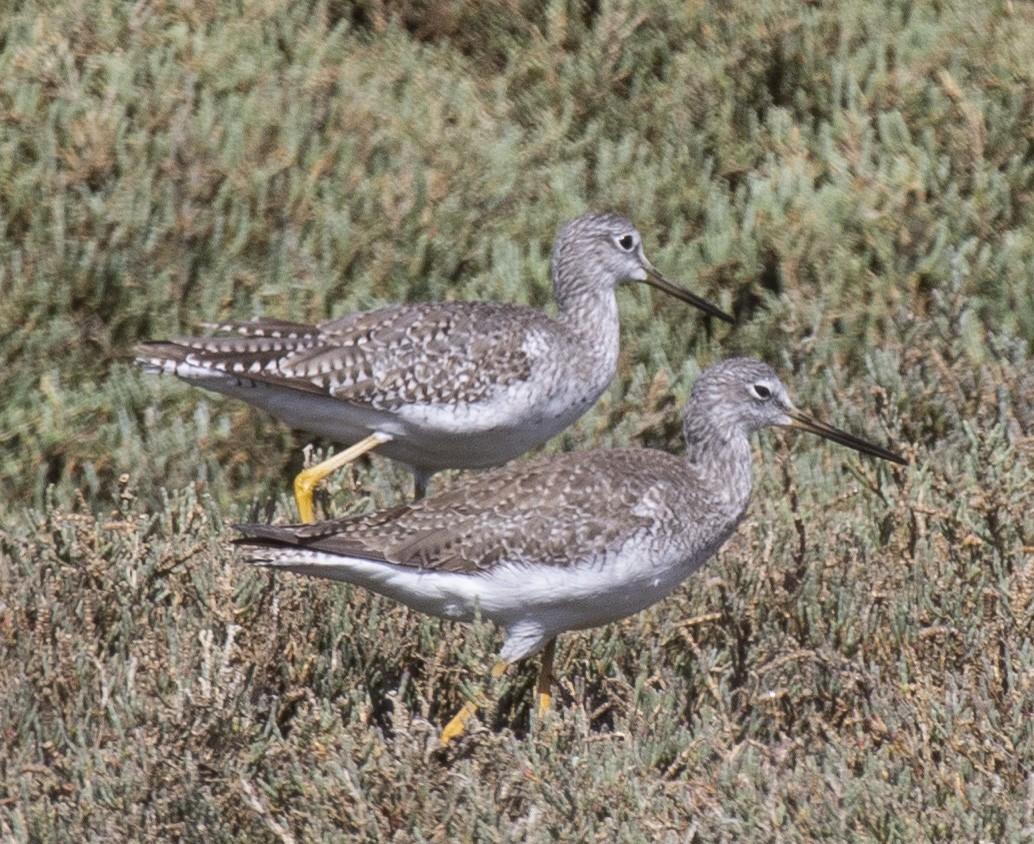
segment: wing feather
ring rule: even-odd
[[[564,565],[607,553],[671,516],[671,502],[692,494],[684,461],[654,449],[564,453],[480,473],[431,498],[394,509],[313,526],[275,529],[290,532],[291,539],[280,542],[346,556],[356,556],[425,569],[475,574],[505,563]],[[245,544],[271,537],[269,531],[241,525]],[[665,501],[665,512],[651,510],[651,501]],[[656,495],[658,485],[673,488]]]
[[[479,401],[508,386],[530,378],[533,362],[523,337],[535,337],[535,347],[544,348],[556,343],[556,326],[543,313],[527,307],[487,302],[441,302],[395,306],[351,315],[315,326],[268,318],[215,326],[232,336],[190,337],[140,344],[137,349],[139,361],[150,368],[169,370],[181,361],[201,370],[245,376],[258,382],[330,396],[347,403],[362,404],[388,411],[412,404]]]

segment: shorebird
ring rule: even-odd
[[[906,465],[902,456],[807,416],[793,406],[782,383],[768,365],[743,357],[716,362],[699,374],[683,412],[686,453],[681,457],[653,449],[598,450],[554,454],[474,475],[435,495],[405,506],[306,526],[239,525],[247,563],[360,585],[423,613],[468,622],[478,613],[504,629],[504,641],[492,676],[499,676],[508,664],[544,650],[538,685],[540,715],[547,709],[555,639],[562,632],[599,626],[632,615],[662,599],[721,548],[746,513],[753,485],[749,435],[767,426],[789,426],[809,431],[871,456]],[[477,707],[468,702],[442,732],[442,744],[459,734]]]
[[[191,337],[140,343],[136,359],[148,371],[170,373],[190,383],[242,399],[268,411],[288,425],[350,447],[297,476],[293,485],[301,522],[313,522],[312,491],[316,483],[341,466],[372,449],[413,468],[416,499],[423,498],[430,475],[442,469],[498,466],[561,432],[593,404],[615,375],[619,349],[619,328],[615,286],[624,281],[642,281],[731,323],[732,317],[691,292],[667,280],[646,260],[639,233],[624,217],[590,212],[563,225],[555,241],[551,271],[557,314],[555,319],[527,306],[490,302],[435,302],[395,305],[314,325],[264,318],[217,327],[238,336]]]

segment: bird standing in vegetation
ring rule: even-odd
[[[789,426],[809,431],[867,454],[900,464],[907,462],[899,455],[804,415],[793,406],[782,383],[768,364],[738,357],[710,365],[698,378],[684,409],[685,457],[650,449],[600,450],[557,454],[475,475],[430,498],[388,510],[306,526],[241,525],[239,542],[249,563],[356,584],[395,599],[416,610],[447,619],[471,621],[477,613],[504,628],[505,638],[493,676],[499,676],[509,663],[545,650],[538,686],[540,715],[548,706],[554,644],[558,633],[601,625],[624,618],[662,599],[713,555],[729,537],[746,512],[753,485],[749,434],[769,426]],[[476,707],[469,702],[443,730],[442,743],[459,734]]]
[[[234,336],[180,338],[139,344],[136,358],[148,371],[171,373],[187,382],[239,398],[264,409],[291,426],[350,446],[329,459],[298,474],[293,488],[302,522],[313,522],[312,489],[328,474],[372,448],[413,468],[416,499],[423,498],[430,475],[444,468],[475,468],[502,464],[564,430],[594,403],[615,375],[619,348],[619,328],[615,286],[624,281],[642,281],[731,323],[731,317],[703,299],[664,278],[645,257],[639,233],[628,221],[614,214],[588,213],[569,222],[558,233],[552,259],[552,280],[558,312],[555,320],[530,307],[491,302],[438,302],[396,305],[311,326],[266,318],[219,326]]]

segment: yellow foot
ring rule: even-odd
[[[392,436],[382,432],[375,432],[359,442],[326,460],[299,473],[294,480],[294,493],[301,523],[311,523],[315,522],[312,500],[313,491],[317,483],[334,471],[381,444],[391,441]]]
[[[443,729],[439,741],[439,747],[443,747],[447,746],[449,742],[460,735],[464,730],[467,722],[477,711],[477,706],[470,702],[466,702],[462,707]]]
[[[452,740],[462,734],[468,721],[477,711],[479,706],[468,700],[457,713],[446,725],[443,729],[439,741],[439,747],[444,747]],[[510,664],[504,661],[497,661],[491,670],[491,679],[496,680],[504,674]]]

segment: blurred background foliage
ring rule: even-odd
[[[283,841],[345,835],[360,840],[710,840],[789,836],[881,840],[1034,839],[1034,523],[1030,505],[1034,404],[1034,6],[1026,2],[558,2],[276,2],[10,2],[0,20],[0,649],[7,676],[0,681],[0,836],[21,840],[121,837]],[[548,259],[558,225],[589,208],[628,214],[658,268],[738,315],[732,330],[637,288],[619,292],[624,344],[618,377],[594,409],[547,449],[636,444],[679,449],[678,410],[698,369],[720,356],[750,353],[775,365],[802,404],[838,424],[901,448],[915,463],[896,473],[803,438],[764,434],[753,513],[725,553],[667,602],[618,626],[561,640],[559,709],[545,731],[527,731],[532,669],[519,673],[472,741],[446,760],[431,752],[435,730],[491,661],[492,633],[440,624],[353,590],[240,572],[223,541],[234,518],[292,518],[286,489],[308,439],[239,404],[136,370],[132,344],[257,314],[316,321],[397,301],[489,298],[550,307]],[[344,474],[321,501],[334,514],[399,499],[409,479],[377,457]]]

